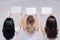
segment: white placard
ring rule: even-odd
[[[52,7],[42,7],[41,12],[43,14],[52,14]]]
[[[30,8],[26,8],[26,14],[32,15],[36,14],[36,8],[32,7],[28,7]]]
[[[11,7],[11,13],[16,14],[22,13],[21,12],[21,7]]]

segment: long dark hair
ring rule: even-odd
[[[55,17],[53,16],[49,16],[47,19],[46,23],[45,30],[47,34],[47,37],[51,39],[51,38],[54,39],[56,38],[58,33],[57,28],[57,22]]]
[[[12,18],[6,18],[6,20],[4,22],[2,32],[3,30],[3,36],[7,39],[5,40],[9,40],[12,39],[15,33],[14,24],[14,22]]]

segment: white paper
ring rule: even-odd
[[[52,14],[52,7],[42,7],[41,12],[43,14]]]
[[[26,14],[32,15],[36,14],[36,8],[32,7],[28,7],[30,8],[26,8]]]
[[[16,14],[22,13],[21,12],[21,7],[11,7],[11,13]]]

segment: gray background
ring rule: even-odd
[[[5,40],[2,34],[2,30],[4,19],[5,19],[7,14],[10,10],[10,7],[13,6],[21,6],[22,7],[22,11],[25,11],[25,8],[28,7],[36,7],[37,9],[37,13],[41,13],[41,7],[52,7],[53,9],[53,15],[56,17],[58,25],[58,30],[60,31],[59,28],[60,30],[60,13],[59,15],[60,11],[60,0],[0,0],[0,40]],[[13,16],[15,24],[16,24],[16,27],[18,25],[20,18],[20,17],[17,13],[17,15],[14,14]],[[47,19],[48,15],[42,15],[42,24],[45,25],[46,17]],[[59,40],[60,40],[60,39],[56,39]],[[40,18],[40,17],[39,16],[39,18]],[[59,38],[60,38],[60,37],[59,36]],[[20,39],[21,39],[21,38],[20,37]],[[60,33],[60,32],[59,32],[59,33]]]

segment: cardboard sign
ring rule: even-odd
[[[16,14],[22,13],[21,12],[21,7],[11,7],[11,13]]]
[[[28,7],[30,8],[26,8],[26,14],[32,15],[36,14],[36,8],[32,7]]]
[[[42,7],[41,12],[43,14],[52,14],[52,7]]]

